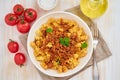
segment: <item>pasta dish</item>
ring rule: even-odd
[[[42,24],[38,30],[36,30],[36,34],[34,40],[30,44],[33,49],[34,53],[34,55],[37,61],[39,61],[41,66],[45,69],[52,69],[58,71],[60,73],[65,72],[76,67],[79,63],[80,65],[80,59],[85,56],[86,56],[87,52],[88,42],[88,35],[87,35],[82,27],[83,26],[78,25],[78,23],[76,21],[62,18],[50,18],[46,23]]]

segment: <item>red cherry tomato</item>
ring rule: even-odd
[[[18,22],[17,26],[17,30],[21,33],[25,33],[29,32],[30,28],[30,24],[26,21],[24,20],[22,20]]]
[[[17,21],[18,17],[14,14],[10,13],[5,16],[5,20],[6,24],[10,25],[11,26],[15,25],[16,23],[17,25]]]
[[[18,43],[14,41],[11,40],[8,44],[7,46],[9,51],[12,53],[14,53],[18,51],[19,47]]]
[[[37,13],[34,9],[30,8],[29,8],[27,9],[26,9],[24,13],[24,17],[27,22],[31,22],[35,20],[37,17]]]
[[[22,5],[18,4],[16,4],[13,8],[14,13],[17,15],[21,15],[24,11],[24,9]]]
[[[16,53],[14,57],[15,64],[19,66],[21,66],[25,63],[26,59],[25,55],[22,53]]]

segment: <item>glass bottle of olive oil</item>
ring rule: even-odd
[[[96,18],[102,15],[106,10],[108,6],[108,4],[107,0],[81,0],[80,5],[81,10],[83,13],[84,14],[89,17],[92,18]]]

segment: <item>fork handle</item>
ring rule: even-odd
[[[93,80],[99,80],[99,74],[98,67],[95,56],[94,49],[93,52]]]

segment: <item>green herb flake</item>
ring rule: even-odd
[[[85,41],[83,44],[82,42],[81,48],[87,48],[88,45]]]
[[[52,28],[48,28],[47,27],[46,32],[49,33],[53,32],[53,29]]]
[[[59,38],[60,44],[64,45],[64,38]]]
[[[60,63],[60,59],[57,59],[56,63],[59,65]]]
[[[69,46],[70,40],[69,38],[65,37],[63,38],[59,38],[60,44],[64,45],[65,46]]]
[[[69,38],[65,37],[64,40],[65,45],[68,46],[69,46],[70,40]]]

